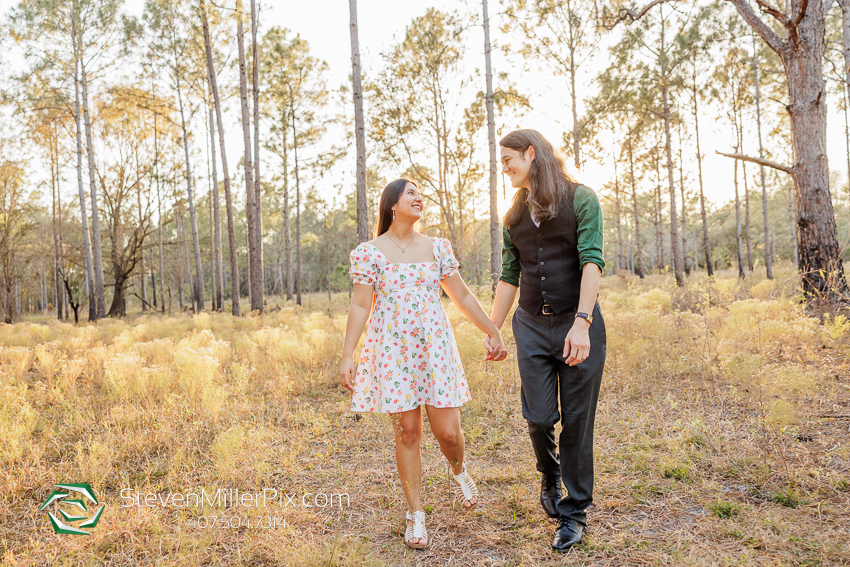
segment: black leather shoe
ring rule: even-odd
[[[583,526],[573,519],[566,517],[560,517],[552,545],[552,549],[558,552],[567,552],[572,546],[581,542],[583,531]]]
[[[546,514],[551,518],[556,519],[560,516],[557,510],[557,503],[562,499],[561,483],[561,479],[560,475],[544,475],[541,482],[540,502]]]

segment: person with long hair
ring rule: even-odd
[[[562,553],[581,541],[586,521],[586,509],[592,504],[593,476],[593,435],[595,415],[606,355],[606,330],[597,299],[603,262],[603,217],[598,198],[591,189],[576,182],[566,171],[564,160],[538,131],[526,129],[509,133],[500,142],[502,169],[517,190],[511,207],[504,217],[502,267],[490,319],[501,329],[519,291],[519,302],[512,319],[521,384],[521,405],[537,461],[537,469],[542,475],[540,501],[545,514],[559,522],[551,548]],[[500,350],[487,356],[502,361],[507,351]],[[556,445],[554,424],[560,420],[562,428]],[[567,496],[562,496],[561,481],[567,489]],[[489,352],[490,338],[483,340]]]
[[[358,412],[381,412],[390,414],[394,430],[396,462],[408,508],[405,544],[414,549],[425,549],[429,544],[420,495],[422,471],[420,447],[422,432],[421,406],[425,406],[431,428],[451,469],[458,498],[467,510],[476,505],[480,493],[466,467],[459,408],[471,399],[466,377],[452,330],[440,299],[440,286],[468,319],[487,335],[486,361],[506,356],[500,331],[489,318],[462,279],[450,242],[443,238],[426,237],[415,229],[425,207],[418,185],[410,180],[400,179],[387,184],[382,193],[375,239],[360,244],[350,254],[350,274],[354,283],[344,342],[340,374],[342,385],[352,391],[351,410]],[[367,332],[357,366],[353,354],[368,320]]]

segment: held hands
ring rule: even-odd
[[[490,360],[493,361],[503,361],[507,356],[507,351],[504,347],[504,342],[498,330],[494,334],[485,336],[483,344],[487,352],[484,361]]]
[[[346,388],[353,392],[354,390],[353,382],[354,378],[354,374],[356,366],[352,356],[343,356],[339,372],[342,384]]]
[[[567,335],[565,341],[563,354],[566,363],[570,366],[574,366],[582,362],[588,357],[590,348],[589,329],[589,324],[586,319],[580,318],[576,318],[574,323]]]

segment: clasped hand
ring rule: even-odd
[[[484,361],[503,361],[507,356],[507,351],[504,347],[504,343],[498,330],[494,335],[486,335],[483,344],[487,352]]]

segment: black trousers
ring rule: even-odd
[[[567,493],[557,505],[560,514],[574,519],[582,525],[586,524],[586,509],[591,505],[594,478],[593,457],[593,434],[597,403],[606,355],[606,334],[605,325],[598,302],[593,309],[593,322],[589,329],[590,351],[587,359],[575,366],[568,366],[563,355],[564,341],[574,321],[575,312],[547,315],[532,314],[518,306],[511,321],[516,344],[521,386],[522,413],[527,422],[532,445],[537,459],[537,470],[545,475],[560,474]],[[554,425],[560,419],[563,428],[556,446]]]

